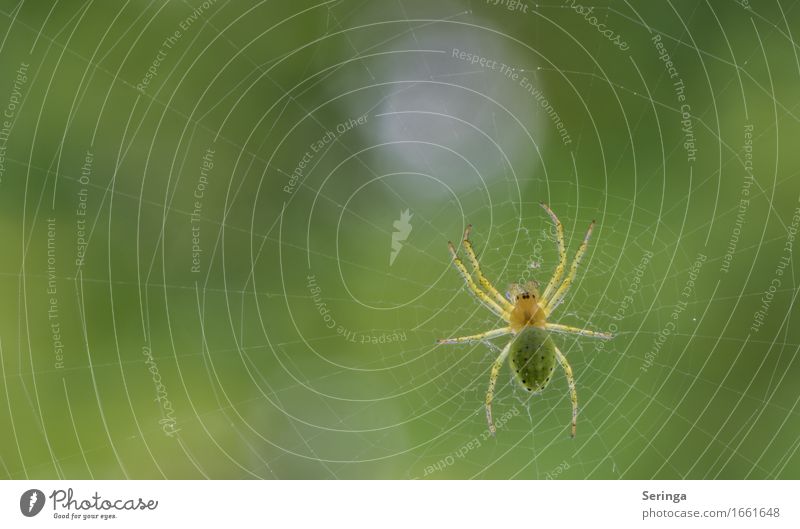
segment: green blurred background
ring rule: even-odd
[[[0,147],[0,368],[0,476],[7,479],[84,478],[525,478],[529,479],[638,478],[800,478],[800,370],[794,234],[798,225],[800,76],[798,2],[605,2],[584,8],[576,2],[446,1],[236,1],[3,2],[0,6],[0,110],[5,111]],[[483,403],[491,362],[505,342],[436,347],[436,338],[476,333],[499,325],[469,294],[450,263],[447,246],[470,222],[485,273],[503,290],[514,281],[548,279],[557,255],[541,200],[550,203],[564,224],[572,255],[592,218],[599,222],[575,284],[553,321],[617,333],[610,343],[557,335],[555,339],[575,370],[580,407],[577,438],[569,439],[570,401],[563,373],[540,395],[529,396],[501,373],[495,404],[498,434],[488,438]],[[401,247],[391,262],[393,232]],[[410,230],[400,218],[408,209]]]

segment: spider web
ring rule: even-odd
[[[796,137],[797,32],[796,1],[758,7],[597,5],[593,14],[630,44],[622,50],[566,2],[547,4],[403,0],[379,3],[350,0],[277,6],[228,2],[136,5],[109,14],[96,5],[39,13],[23,2],[0,9],[7,22],[0,49],[7,72],[29,63],[28,79],[6,88],[23,96],[7,144],[2,214],[12,254],[1,271],[6,315],[0,328],[0,360],[4,380],[0,472],[7,478],[59,477],[272,478],[797,478],[799,470],[797,355],[793,238],[798,226],[797,154],[785,138]],[[548,281],[557,259],[552,226],[539,201],[547,202],[563,222],[571,259],[592,219],[598,222],[575,282],[551,321],[616,334],[611,342],[554,334],[575,373],[580,408],[577,438],[569,439],[571,409],[566,379],[560,371],[542,393],[532,396],[513,383],[505,365],[494,396],[497,436],[489,437],[483,405],[491,366],[505,340],[438,347],[435,339],[478,333],[501,325],[467,290],[450,262],[446,241],[457,240],[469,223],[484,274],[503,292],[510,282]],[[75,207],[88,191],[86,265],[72,266],[76,244]],[[677,88],[657,43],[661,41],[686,89]],[[53,320],[60,322],[63,362],[54,356]],[[51,239],[56,246],[53,275],[48,267]]]

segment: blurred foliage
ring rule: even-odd
[[[754,10],[734,2],[600,3],[590,11],[574,2],[436,1],[237,2],[188,0],[168,2],[0,2],[0,104],[7,113],[0,180],[1,310],[0,475],[6,478],[800,478],[796,292],[793,238],[798,224],[797,88],[800,71],[793,35],[800,34],[796,3],[765,3]],[[499,323],[465,292],[445,246],[471,223],[484,270],[501,287],[526,278],[546,283],[557,255],[540,201],[550,203],[565,225],[571,256],[592,218],[599,222],[575,285],[554,318],[563,323],[617,332],[608,344],[562,336],[556,340],[575,370],[581,407],[576,440],[569,439],[569,394],[562,374],[541,395],[530,397],[501,375],[494,414],[507,418],[495,438],[488,438],[482,405],[491,363],[502,343],[435,347],[436,338],[481,332]],[[410,230],[396,227],[408,209]]]

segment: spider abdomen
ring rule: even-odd
[[[522,329],[513,339],[509,352],[509,362],[515,378],[527,391],[536,392],[540,391],[546,387],[552,378],[556,363],[556,347],[547,330],[537,327],[529,326]]]

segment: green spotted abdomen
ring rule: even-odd
[[[546,330],[535,327],[525,327],[515,337],[509,351],[509,360],[512,371],[518,382],[529,391],[536,392],[545,388],[552,378],[556,363],[555,345]]]

